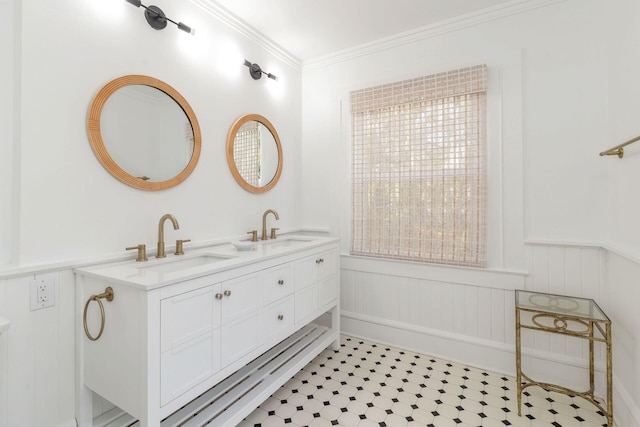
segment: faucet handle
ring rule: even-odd
[[[253,230],[246,233],[252,235],[251,242],[256,242],[258,241],[257,234],[257,230]]]
[[[280,229],[278,228],[271,228],[270,239],[276,239],[276,231]]]
[[[126,250],[137,250],[137,256],[136,261],[138,262],[147,261],[148,259],[146,255],[146,245],[144,244],[138,244],[140,245],[129,247],[127,247]]]
[[[183,247],[183,243],[189,242],[192,240],[190,239],[187,239],[183,240],[176,240],[176,246],[175,255],[184,255]]]

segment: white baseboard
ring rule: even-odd
[[[640,427],[640,407],[635,402],[631,394],[624,387],[616,387],[616,384],[620,384],[620,383],[614,374],[613,381],[614,385],[613,389],[614,415],[614,420],[617,427]]]
[[[436,357],[474,367],[513,376],[515,375],[515,346],[488,340],[423,327],[355,313],[341,311],[341,333],[348,335],[377,342]],[[523,370],[531,377],[537,380],[560,384],[567,387],[581,390],[588,389],[588,368],[586,362],[580,359],[531,350],[523,348]],[[628,390],[615,386],[620,383],[614,375],[614,417],[618,426],[633,427],[640,427],[640,412]],[[604,396],[604,372],[596,367],[596,395]]]
[[[514,351],[507,345],[455,334],[451,334],[426,328],[349,312],[341,311],[341,332],[345,334],[441,358],[459,363],[510,375],[515,372],[515,360]]]

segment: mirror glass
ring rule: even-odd
[[[267,191],[275,186],[280,176],[282,169],[282,147],[277,132],[271,123],[263,116],[253,114],[242,116],[233,124],[227,139],[227,161],[233,176],[242,187],[249,191],[258,193]]]
[[[89,114],[88,127],[90,142],[99,160],[110,173],[120,180],[134,187],[149,190],[159,190],[172,187],[183,181],[194,169],[200,154],[200,132],[195,116],[187,102],[172,88],[159,80],[144,76],[126,76],[109,83],[100,91],[92,103]]]

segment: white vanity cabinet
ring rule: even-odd
[[[116,294],[112,302],[103,301],[105,313],[104,334],[96,341],[87,340],[83,328],[79,333],[79,426],[94,426],[90,395],[93,391],[139,420],[141,427],[166,425],[160,420],[182,417],[194,426],[209,422],[211,426],[234,426],[307,363],[329,345],[339,346],[338,261],[337,239],[319,240],[296,251],[286,250],[238,255],[222,266],[200,267],[188,278],[175,274],[175,280],[143,286],[142,281],[150,281],[148,270],[134,277],[102,266],[77,269],[78,298],[84,304],[90,296],[103,292],[106,286],[111,286]],[[94,302],[89,311],[88,322],[91,331],[100,327],[100,312]],[[318,326],[310,322],[326,312],[332,313],[332,328]],[[192,407],[206,407],[205,413],[181,415]],[[213,404],[193,403],[210,395]],[[240,398],[227,404],[235,392]],[[137,284],[131,277],[140,278]]]

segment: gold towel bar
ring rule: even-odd
[[[624,155],[624,151],[623,147],[632,143],[640,140],[640,136],[638,136],[614,147],[605,151],[604,151],[599,154],[600,156],[611,155],[617,155],[621,159]]]

